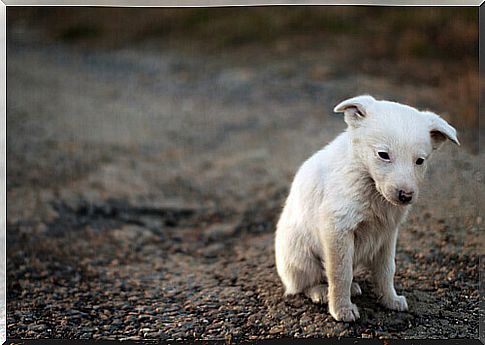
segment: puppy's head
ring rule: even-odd
[[[350,136],[352,149],[353,159],[357,159],[361,164],[365,166],[379,193],[389,202],[395,205],[408,205],[417,199],[419,185],[424,176],[428,161],[433,151],[438,149],[447,139],[459,145],[455,129],[439,116],[431,112],[418,110],[412,107],[389,101],[379,101],[368,95],[352,98],[342,102],[335,107],[334,112],[343,112]]]

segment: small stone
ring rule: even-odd
[[[254,294],[254,292],[252,291],[247,291],[246,293],[245,291],[245,296],[248,297],[252,297]]]
[[[143,314],[138,316],[138,320],[141,322],[151,320],[152,318],[152,316],[147,314]]]
[[[119,340],[123,341],[124,340],[142,340],[142,337],[138,336],[131,336],[127,337],[121,338]]]
[[[46,325],[40,324],[32,324],[27,327],[29,331],[37,332],[41,332],[45,330],[47,327]]]
[[[92,336],[92,334],[90,333],[83,333],[80,337],[80,339],[90,339]]]
[[[270,329],[269,334],[273,334],[271,335],[282,333],[284,329],[283,328],[282,326],[275,326]]]

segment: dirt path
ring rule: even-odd
[[[325,49],[279,57],[253,54],[252,50],[211,55],[154,50],[148,45],[110,51],[81,51],[63,46],[46,46],[14,41],[8,50],[8,336],[15,338],[124,338],[195,339],[353,336],[362,337],[478,337],[479,307],[479,238],[478,197],[483,194],[483,178],[477,171],[485,159],[449,145],[436,156],[421,198],[401,232],[398,248],[396,286],[408,298],[410,312],[394,313],[376,305],[369,285],[362,276],[363,297],[355,298],[362,318],[356,324],[334,323],[324,306],[314,305],[301,296],[286,299],[275,271],[273,245],[274,224],[298,164],[344,129],[343,119],[330,113],[333,105],[343,98],[364,92],[417,104],[436,104],[435,89],[366,75],[340,73],[338,57],[322,53]]]

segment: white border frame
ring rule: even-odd
[[[0,344],[6,342],[6,327],[7,323],[6,296],[6,4],[0,3],[0,24],[1,28],[0,35],[0,73],[2,82],[0,84],[0,117],[2,124],[0,127],[0,179],[2,181],[0,195],[0,256]]]
[[[0,120],[3,124],[0,128],[0,179],[2,183],[0,193],[0,304],[0,345],[6,342],[7,311],[6,272],[6,166],[6,94],[7,88],[6,59],[7,55],[6,40],[7,6],[82,6],[105,7],[222,7],[288,5],[296,6],[301,5],[356,5],[379,6],[460,6],[480,7],[485,0],[377,0],[335,0],[323,1],[305,0],[295,1],[267,0],[263,2],[252,0],[142,0],[138,1],[130,0],[104,0],[100,1],[90,0],[0,0],[0,73],[2,82],[0,84]],[[483,315],[480,313],[480,320],[479,339],[483,342],[481,338],[483,330]]]

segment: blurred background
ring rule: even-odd
[[[93,52],[97,50],[116,50],[148,44],[144,47],[154,52],[179,51],[194,56],[201,54],[217,59],[227,52],[241,53],[241,59],[252,59],[255,65],[261,57],[268,59],[294,55],[300,57],[305,56],[306,66],[301,66],[309,81],[323,81],[336,76],[367,74],[422,88],[431,87],[436,90],[435,102],[425,104],[452,117],[460,129],[477,128],[478,122],[478,11],[473,8],[440,8],[344,7],[320,6],[262,7],[253,8],[181,8],[177,9],[117,8],[8,8],[9,37],[12,42],[23,37],[26,31],[30,31],[41,44],[64,44]],[[470,145],[476,139],[472,129]],[[330,56],[334,60],[326,61]]]
[[[283,6],[230,8],[171,8],[7,7],[7,149],[8,337],[207,339],[330,336],[403,337],[477,337],[479,315],[478,270],[483,187],[478,116],[478,8]],[[274,226],[298,165],[346,128],[341,116],[331,112],[341,100],[363,93],[435,111],[457,128],[462,146],[447,145],[434,157],[419,201],[402,230],[398,250],[397,288],[408,297],[411,313],[390,313],[376,305],[368,284],[360,281],[365,294],[357,299],[363,321],[347,326],[328,319],[325,306],[314,306],[303,298],[285,299],[274,265],[273,240]]]

